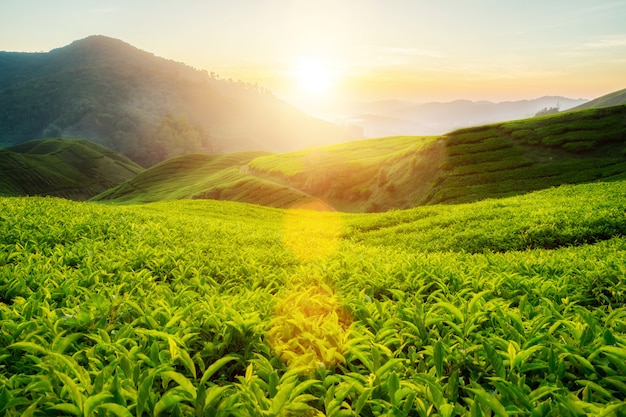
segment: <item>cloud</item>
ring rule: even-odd
[[[600,49],[609,48],[622,47],[626,46],[626,35],[621,35],[617,36],[614,36],[601,39],[594,41],[584,43],[581,47],[588,49]]]

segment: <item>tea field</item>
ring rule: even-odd
[[[185,200],[126,206],[39,197],[0,198],[0,416],[501,416],[626,416],[626,181],[558,187],[521,196],[456,205],[437,205],[377,214],[354,214],[278,209],[223,201]]]

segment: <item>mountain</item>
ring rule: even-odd
[[[243,153],[218,156],[186,156],[164,162],[94,199],[101,200],[144,202],[167,199],[200,198],[239,201],[289,208],[295,204],[322,201],[337,210],[349,212],[385,211],[439,203],[461,203],[521,194],[564,184],[626,179],[626,106],[599,108],[460,129],[441,136],[419,137],[405,136],[363,140],[312,149],[276,154]]]
[[[237,81],[221,79],[217,74],[197,70],[183,64],[158,57],[118,40],[102,36],[92,36],[46,53],[0,52],[0,146],[10,146],[32,139],[54,137],[81,137],[111,148],[147,166],[174,156],[194,152],[221,152],[247,150],[287,151],[343,141],[360,137],[358,131],[315,119],[273,96],[269,91],[258,86]]]
[[[0,149],[0,195],[10,196],[29,195],[43,195],[63,197],[78,200],[85,200],[136,176],[143,169],[127,158],[111,150],[85,140],[71,140],[50,139],[31,141],[6,149]]]
[[[626,89],[622,89],[602,96],[586,103],[584,103],[571,109],[572,110],[578,110],[611,106],[620,105],[626,104]]]
[[[418,103],[406,100],[385,100],[362,103],[353,103],[340,111],[346,115],[341,121],[361,127],[365,136],[374,137],[397,135],[439,135],[456,129],[492,123],[531,117],[541,110],[547,108],[558,108],[562,110],[566,110],[586,102],[586,99],[573,99],[556,96],[547,96],[536,99],[499,102],[460,100],[448,102],[440,102]]]

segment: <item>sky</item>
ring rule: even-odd
[[[278,96],[314,113],[339,102],[390,99],[406,99],[420,102],[462,99],[500,101],[534,98],[549,95],[591,99],[626,87],[626,0],[379,0],[107,0],[0,0],[0,51],[41,52],[64,46],[75,40],[98,34],[120,39],[143,50],[230,78],[258,84],[271,90]]]

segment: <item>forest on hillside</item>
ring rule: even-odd
[[[243,150],[287,151],[311,146],[338,142],[361,137],[359,132],[313,118],[278,99],[269,91],[257,85],[230,79],[222,79],[218,74],[201,71],[180,63],[160,58],[118,40],[95,35],[47,53],[32,54],[0,52],[0,148],[39,138],[78,138],[88,139],[122,153],[145,167],[174,156],[195,152],[219,152]]]

